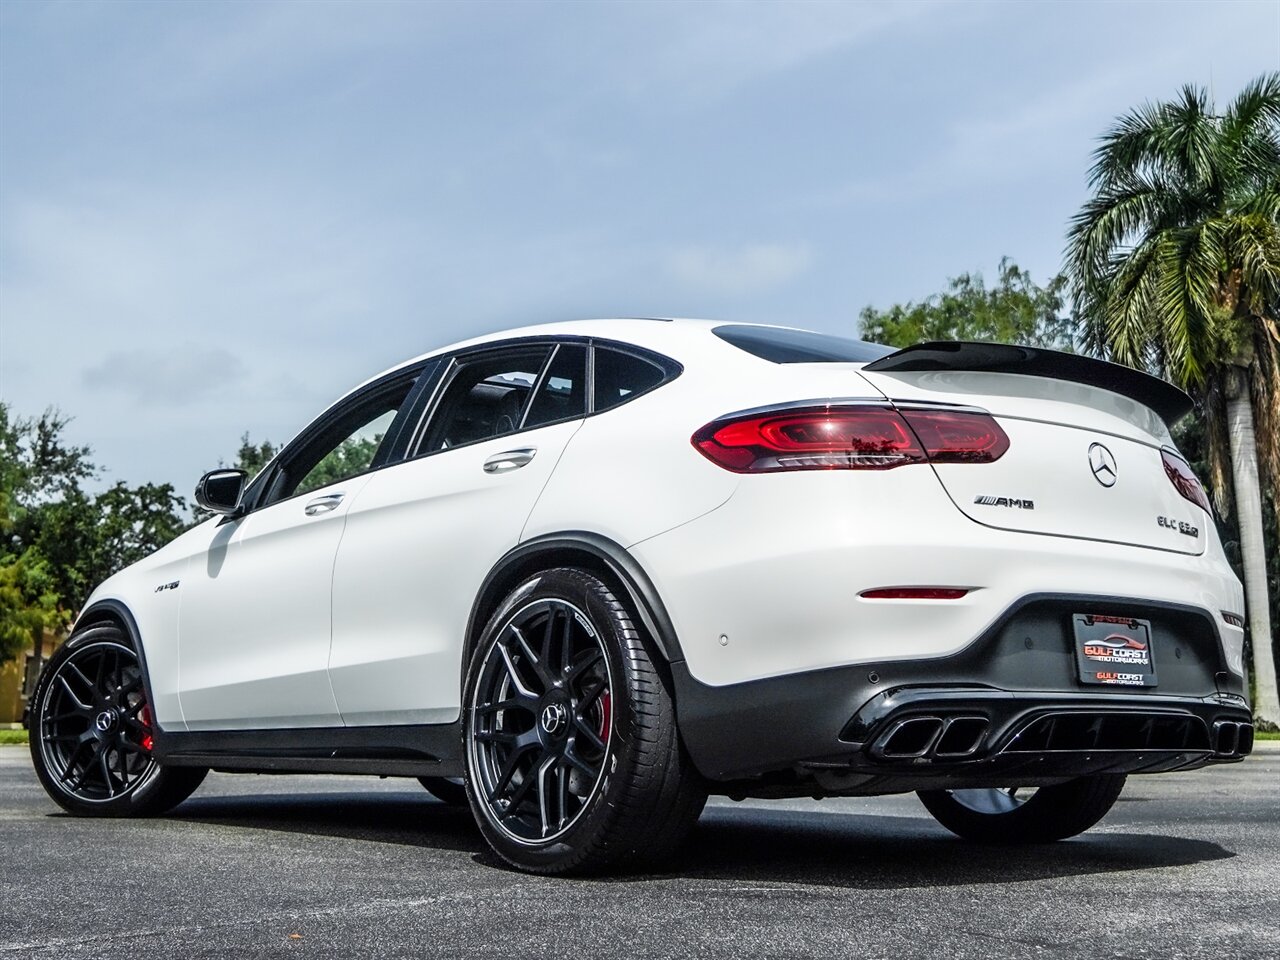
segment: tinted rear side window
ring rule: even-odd
[[[587,410],[586,391],[587,348],[581,345],[560,344],[542,383],[533,399],[523,425],[525,429],[586,415]]]
[[[713,328],[713,333],[725,341],[759,358],[777,363],[850,362],[867,363],[894,352],[894,348],[863,341],[814,332],[773,327],[742,325],[725,325]]]
[[[594,392],[594,410],[598,412],[615,406],[662,383],[666,376],[665,370],[655,364],[636,356],[607,348],[597,347],[595,351]]]

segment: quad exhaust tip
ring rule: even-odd
[[[1218,721],[1214,724],[1214,754],[1221,757],[1234,757],[1247,755],[1252,751],[1254,736],[1254,726],[1248,722]]]
[[[914,716],[897,721],[879,739],[872,751],[885,759],[917,759],[921,758],[958,759],[973,756],[982,745],[989,726],[988,718],[977,716]]]

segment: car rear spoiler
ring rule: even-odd
[[[991,343],[934,341],[908,347],[866,364],[863,369],[874,372],[966,371],[1015,374],[1074,382],[1096,387],[1127,397],[1151,409],[1170,427],[1192,410],[1195,404],[1189,395],[1166,381],[1129,367],[1074,354],[1040,348]]]

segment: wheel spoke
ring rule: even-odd
[[[535,732],[530,734],[518,736],[506,760],[502,772],[489,793],[489,802],[494,802],[501,797],[502,792],[506,789],[517,770],[521,759],[531,750],[541,746]]]
[[[593,705],[608,688],[608,681],[603,679],[599,681],[579,698],[577,702],[577,709],[579,713],[583,713]]]
[[[538,782],[538,800],[543,836],[548,835],[551,831],[550,813],[551,799],[547,782],[550,773],[556,767],[557,763],[555,756],[547,756],[538,768],[537,778]]]
[[[593,726],[580,716],[575,716],[573,721],[575,729],[578,731],[577,736],[584,736],[595,747],[600,750],[604,750],[606,746],[605,742],[598,734]]]
[[[477,743],[493,743],[505,745],[510,745],[515,743],[517,735],[500,731],[477,731],[474,736]]]
[[[574,620],[573,616],[566,611],[563,618],[563,628],[561,634],[561,674],[565,675],[569,673],[573,657],[572,647],[573,649],[572,639]]]
[[[98,764],[105,785],[107,789],[109,797],[115,797],[115,789],[113,779],[110,770],[108,758],[108,751],[104,748],[97,753]]]
[[[558,804],[558,817],[557,830],[562,829],[568,820],[569,788],[570,773],[567,767],[562,763],[557,766],[558,788],[557,792]]]
[[[537,698],[518,694],[516,696],[506,698],[497,702],[477,705],[474,711],[480,715],[487,715],[491,713],[517,709],[536,714],[538,702]]]
[[[97,689],[96,683],[86,675],[74,661],[70,661],[67,665],[68,671],[71,674],[80,682],[92,698]]]
[[[70,685],[65,676],[59,675],[58,679],[73,704],[76,711],[79,715],[86,716],[91,714],[92,710],[91,706],[81,701]]]
[[[513,625],[509,628],[516,638],[527,661],[532,667],[537,678],[543,685],[544,690],[550,686],[554,679],[550,674],[545,661],[545,644],[542,655],[535,653],[524,633],[521,629]]]
[[[588,777],[594,778],[598,775],[600,771],[598,767],[593,767],[577,756],[576,750],[573,744],[569,744],[566,748],[563,754],[564,759],[571,765]]]
[[[593,647],[583,653],[578,655],[566,668],[567,679],[571,681],[576,679],[593,666],[602,660],[602,654],[598,647]]]
[[[520,696],[532,700],[537,701],[537,694],[528,688],[520,676],[510,653],[505,644],[500,641],[495,645],[500,653],[511,681]],[[522,634],[515,630],[518,641],[524,646],[525,642]]]

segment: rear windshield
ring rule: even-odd
[[[807,331],[765,326],[737,325],[723,325],[713,329],[714,334],[734,346],[762,359],[777,363],[850,362],[867,363],[895,352],[893,348],[859,340]]]

